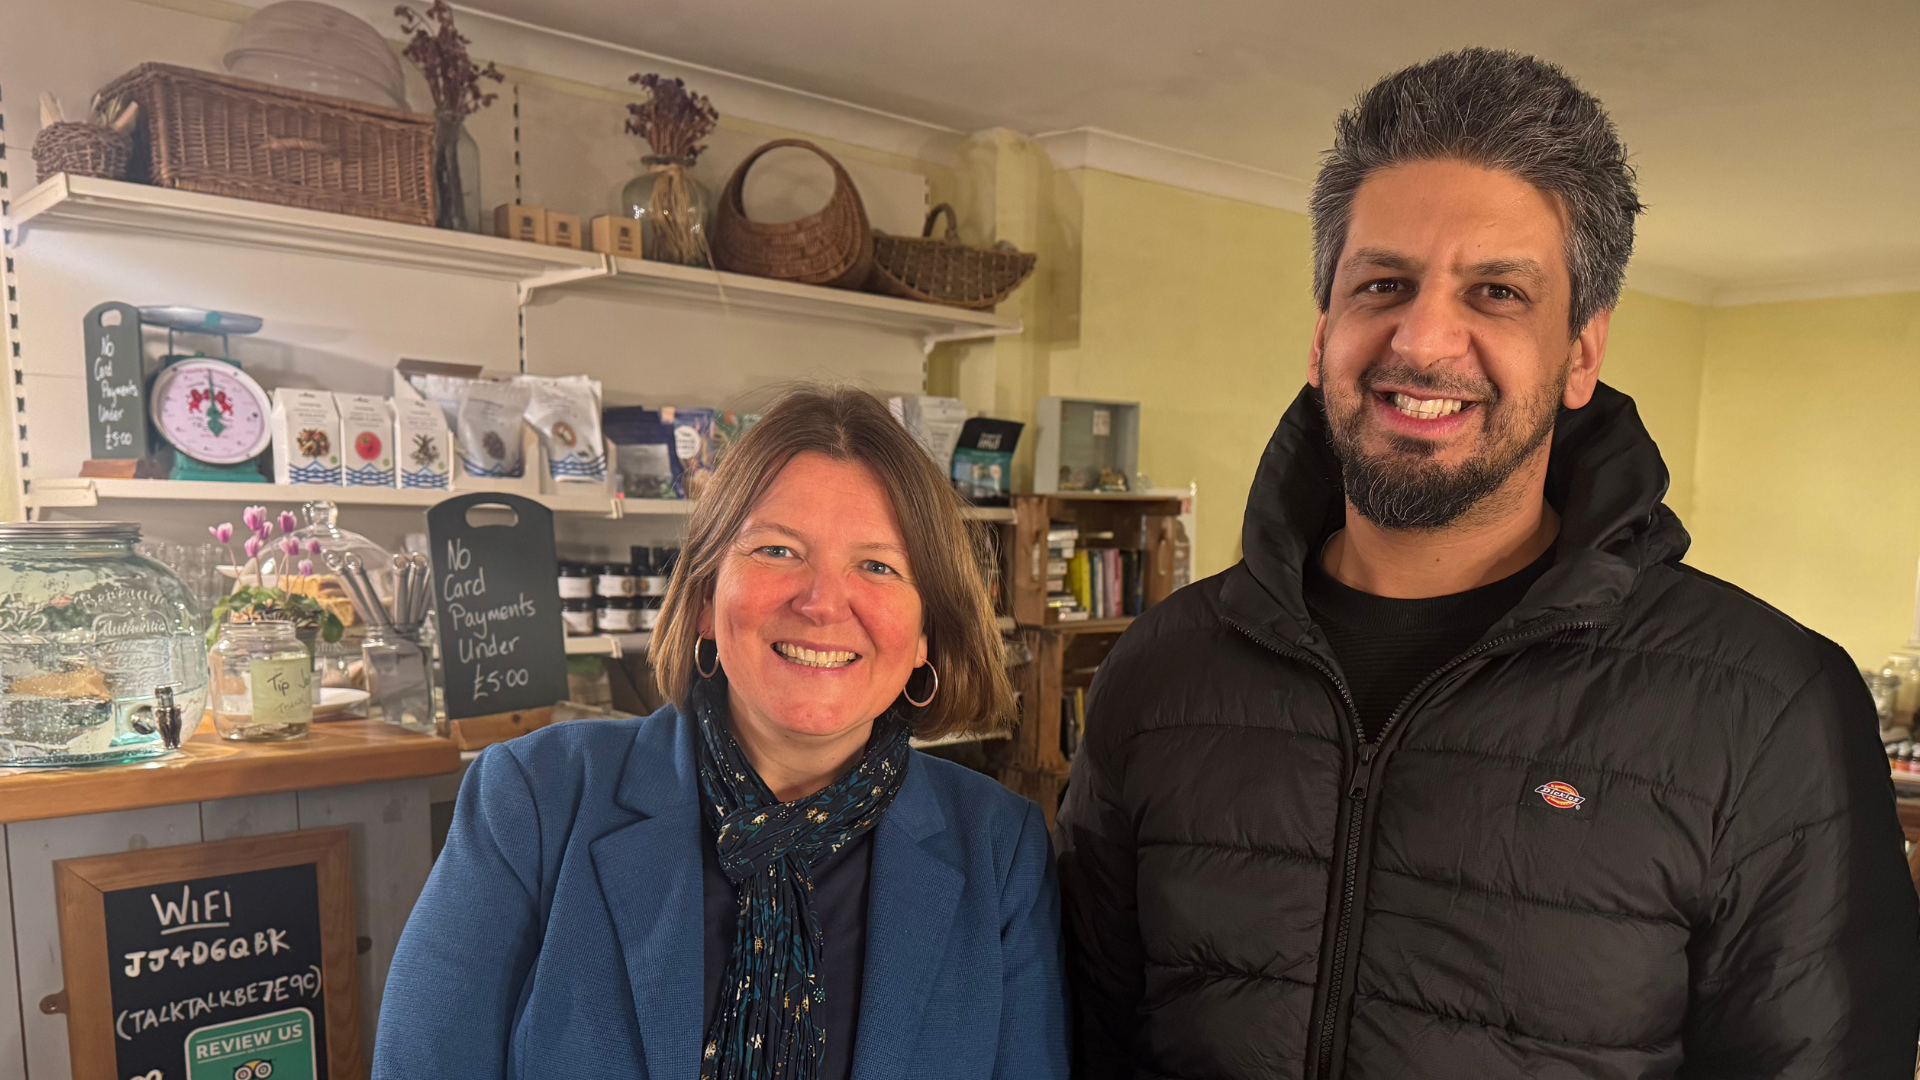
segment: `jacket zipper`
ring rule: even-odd
[[[1338,691],[1347,708],[1348,719],[1356,736],[1358,758],[1349,779],[1348,796],[1350,801],[1340,906],[1336,914],[1335,939],[1326,1004],[1319,1022],[1319,1076],[1330,1077],[1333,1073],[1332,1057],[1338,1016],[1342,1001],[1347,957],[1357,893],[1361,831],[1376,758],[1400,719],[1439,678],[1477,656],[1510,643],[1569,631],[1598,628],[1599,622],[1566,623],[1492,639],[1468,650],[1429,674],[1408,693],[1383,724],[1378,739],[1369,741],[1349,689],[1335,672],[1311,653],[1281,645],[1230,619],[1223,621],[1275,653],[1304,661],[1322,673]]]

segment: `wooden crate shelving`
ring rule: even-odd
[[[1130,617],[1062,621],[1046,603],[1047,536],[1054,521],[1073,522],[1081,532],[1076,548],[1116,548],[1140,551],[1145,607],[1150,607],[1172,593],[1176,522],[1183,509],[1180,497],[1050,494],[1013,497],[1013,523],[1001,526],[1002,599],[1033,659],[1013,671],[1021,712],[1012,739],[996,745],[991,756],[1000,781],[1040,803],[1051,828],[1071,763],[1061,744],[1063,702],[1071,691],[1089,687],[1094,670],[1134,620]]]

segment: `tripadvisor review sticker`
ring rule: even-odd
[[[185,1044],[189,1080],[315,1080],[316,1066],[311,1012],[305,1008],[297,1008],[204,1027],[188,1034]]]

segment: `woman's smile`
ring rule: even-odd
[[[823,647],[816,647],[794,642],[776,641],[771,647],[774,652],[792,664],[814,669],[843,670],[861,659],[860,655],[853,651]]]

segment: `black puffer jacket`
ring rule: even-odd
[[[1477,647],[1431,675],[1403,702],[1378,745],[1362,745],[1339,666],[1302,600],[1303,561],[1341,522],[1343,500],[1317,397],[1304,391],[1283,420],[1262,461],[1245,521],[1242,564],[1172,596],[1128,631],[1101,669],[1059,825],[1081,1075],[1166,1077],[1489,1078],[1793,1077],[1912,1078],[1920,1021],[1920,928],[1871,702],[1841,649],[1732,587],[1679,564],[1689,539],[1662,499],[1668,474],[1628,398],[1603,386],[1589,407],[1559,417],[1547,493],[1564,518],[1553,567]]]

